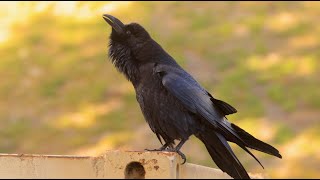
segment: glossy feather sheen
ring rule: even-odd
[[[138,24],[134,23],[126,25],[126,29],[131,31],[128,36],[120,37],[113,31],[110,37],[110,45],[109,54],[112,62],[119,71],[124,74],[127,79],[132,82],[136,92],[136,97],[146,121],[159,140],[163,139],[168,145],[173,145],[175,140],[187,139],[192,135],[198,137],[205,145],[212,158],[220,169],[234,178],[249,178],[248,174],[233,152],[227,141],[233,142],[237,144],[260,163],[256,157],[245,147],[247,147],[273,155],[281,158],[279,151],[270,145],[257,139],[239,127],[229,122],[225,116],[238,112],[235,108],[223,101],[215,98],[208,92],[188,73],[181,67],[176,62],[159,44],[152,39],[144,28]]]

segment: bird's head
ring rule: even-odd
[[[136,23],[124,24],[118,19],[113,16],[104,13],[103,17],[106,22],[112,27],[112,30],[110,38],[110,46],[120,46],[120,45],[128,51],[130,51],[133,55],[138,53],[139,51],[140,53],[141,48],[148,43],[151,38],[147,31],[140,25]]]
[[[136,23],[124,24],[118,19],[108,14],[104,14],[103,17],[106,22],[112,27],[112,31],[110,36],[109,49],[109,55],[112,62],[120,72],[124,73],[127,78],[128,79],[133,82],[137,77],[139,73],[139,64],[147,58],[140,58],[148,53],[148,46],[146,46],[152,39],[146,30],[140,25]]]

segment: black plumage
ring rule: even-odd
[[[136,23],[132,23],[124,25],[120,20],[110,15],[105,14],[103,17],[112,27],[112,31],[110,37],[110,42],[109,55],[113,64],[133,84],[136,94],[136,98],[139,104],[145,119],[159,140],[164,139],[164,145],[158,150],[177,151],[185,160],[185,156],[180,151],[180,149],[190,136],[194,135],[203,142],[212,158],[219,168],[234,178],[249,178],[248,174],[233,152],[227,141],[236,143],[253,157],[261,164],[258,160],[247,148],[248,147],[281,158],[279,151],[270,145],[257,139],[239,127],[227,120],[226,115],[232,114],[238,111],[226,102],[216,99],[208,92],[167,53],[157,42],[153,40],[145,29],[140,25]],[[178,140],[181,142],[175,147],[174,140]]]

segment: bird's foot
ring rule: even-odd
[[[171,152],[175,152],[179,154],[183,160],[183,163],[182,161],[181,165],[185,164],[186,160],[187,160],[186,157],[181,151],[174,148],[169,148],[165,151]]]

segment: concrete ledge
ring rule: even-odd
[[[180,165],[181,160],[180,156],[175,153],[167,152],[148,152],[126,151],[108,151],[104,154],[96,157],[86,156],[53,155],[52,155],[0,154],[0,178],[123,178],[131,178],[135,177],[146,178],[169,178],[173,179],[196,178],[209,178],[230,179],[230,176],[218,169],[211,168],[188,163]]]

